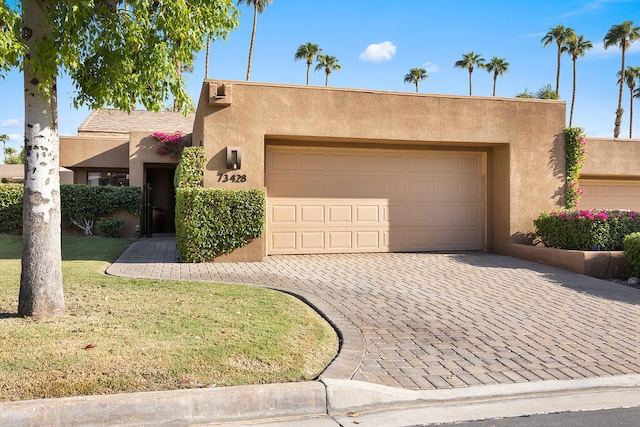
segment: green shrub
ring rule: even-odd
[[[206,156],[203,147],[196,146],[192,147],[185,147],[175,173],[174,185],[176,188],[193,187],[202,187],[204,178],[204,167],[206,160]]]
[[[640,214],[632,211],[606,210],[576,210],[545,213],[541,214],[534,222],[536,235],[541,239],[545,246],[563,249],[582,250],[623,250],[623,238],[629,233],[640,231]]]
[[[22,226],[22,210],[23,184],[4,183],[6,184],[0,184],[0,232],[4,232],[20,230]]]
[[[84,230],[87,235],[91,235],[94,221],[97,217],[107,215],[119,209],[124,209],[130,213],[136,215],[140,214],[141,198],[141,187],[88,186],[84,185],[60,185],[61,215],[63,220],[70,222]],[[0,184],[0,232],[20,230],[22,225],[22,200],[24,188],[22,184]]]
[[[227,254],[240,247],[244,246],[252,239],[262,237],[264,230],[264,225],[266,206],[266,193],[262,190],[237,190],[205,189],[197,187],[176,189],[176,240],[180,255],[184,262],[201,262],[210,261],[222,254]]]
[[[96,222],[96,227],[99,232],[109,237],[113,237],[115,238],[120,237],[120,233],[124,227],[125,223],[124,219],[110,218],[102,218]]]
[[[90,186],[84,185],[61,185],[61,202],[62,218],[69,221],[83,230],[87,236],[92,234],[93,225],[96,218],[105,215],[107,215],[121,208],[135,215],[139,215],[141,202],[141,187]]]
[[[625,261],[627,267],[627,271],[630,276],[640,277],[640,232],[635,232],[624,237],[624,241]]]

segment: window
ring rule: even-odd
[[[103,185],[124,186],[129,186],[129,174],[125,172],[116,172],[103,171],[99,172],[87,172],[87,184],[93,186]]]

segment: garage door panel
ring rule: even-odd
[[[292,204],[293,205],[276,205],[270,207],[271,218],[273,223],[278,224],[295,224],[297,221],[297,206]]]
[[[480,153],[374,149],[346,149],[315,147],[296,147],[268,146],[267,151],[267,185],[268,199],[267,238],[269,254],[302,253],[415,251],[470,249],[482,249],[484,232],[485,199],[484,155]],[[294,169],[282,164],[285,160],[294,164]],[[275,163],[280,167],[276,170],[271,168]],[[292,155],[283,156],[281,151]]]
[[[331,224],[337,224],[342,223],[347,225],[353,222],[352,205],[328,205],[328,222]]]
[[[323,224],[325,221],[325,205],[300,205],[300,224]]]
[[[579,202],[578,208],[583,209],[615,209],[640,211],[640,182],[633,180],[601,179],[593,178],[584,178],[579,180],[579,185],[583,191],[583,195]]]

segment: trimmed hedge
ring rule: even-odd
[[[535,233],[547,247],[575,250],[623,250],[624,245],[623,240],[626,235],[635,232],[640,232],[640,213],[632,211],[608,210],[578,210],[574,211],[564,211],[543,213],[534,221]]]
[[[625,261],[627,268],[627,272],[629,276],[640,277],[640,232],[635,232],[625,236],[624,241]]]
[[[181,159],[176,169],[174,181],[174,186],[177,188],[188,187],[202,187],[204,179],[204,167],[206,160],[206,156],[203,147],[196,146],[194,147],[185,147],[182,153]]]
[[[96,228],[103,234],[109,237],[117,238],[120,237],[120,233],[125,226],[125,222],[123,219],[111,218],[101,218],[96,224]]]
[[[237,190],[207,189],[195,187],[176,188],[176,240],[181,259],[185,262],[202,262],[211,261],[217,256],[230,253],[234,250],[247,244],[250,240],[262,237],[264,230],[264,226],[266,207],[266,193],[262,190]]]
[[[60,185],[61,210],[62,219],[73,223],[84,230],[87,234],[91,234],[94,220],[99,217],[110,214],[121,208],[135,215],[139,215],[141,203],[141,187],[90,186],[84,185]],[[22,212],[23,184],[1,184],[0,189],[0,232],[20,230],[22,225]]]
[[[23,184],[5,183],[0,184],[0,232],[4,232],[21,230],[22,224],[22,210]]]

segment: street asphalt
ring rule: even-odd
[[[173,235],[159,235],[134,242],[108,270],[107,274],[128,277],[238,283],[271,288],[296,295],[321,313],[336,328],[342,344],[338,356],[315,382],[51,399],[0,404],[0,425],[21,426],[113,425],[130,426],[155,425],[324,425],[408,426],[556,412],[640,406],[640,289],[633,288],[510,257],[480,252],[269,256],[259,263],[179,263]]]

